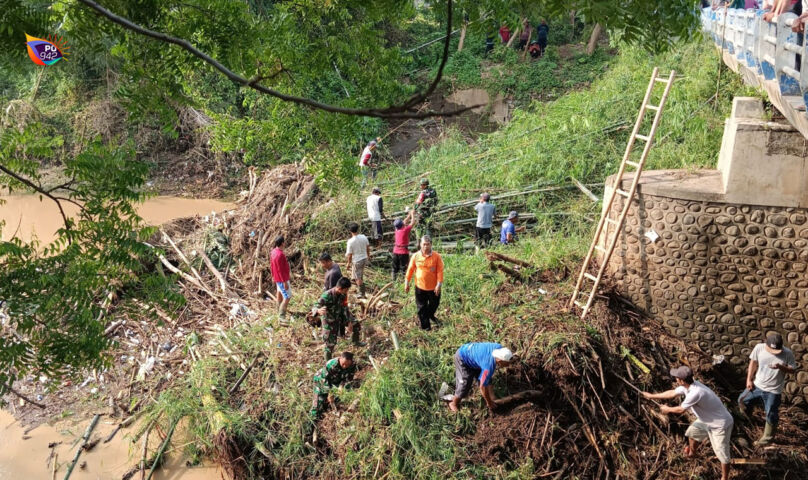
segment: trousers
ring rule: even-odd
[[[417,308],[417,312],[421,328],[425,330],[431,330],[431,321],[435,319],[435,315],[440,303],[440,296],[435,294],[435,292],[431,290],[422,290],[415,286],[415,300]]]

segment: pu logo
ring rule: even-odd
[[[31,59],[36,65],[49,66],[66,57],[68,48],[63,38],[59,37],[51,36],[47,40],[30,36],[26,33],[26,42],[28,54]]]

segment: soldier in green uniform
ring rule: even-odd
[[[432,215],[438,204],[438,200],[436,192],[429,184],[428,179],[422,178],[420,182],[420,192],[414,207],[419,216],[419,222],[417,228],[417,237],[421,238],[425,235],[432,236]]]
[[[335,358],[328,360],[325,366],[313,377],[314,387],[314,396],[310,413],[311,419],[314,423],[317,420],[324,410],[328,401],[328,395],[331,389],[352,381],[356,371],[356,366],[353,360],[353,354],[350,352],[343,352],[339,358]]]
[[[313,308],[313,312],[320,316],[323,333],[323,338],[325,342],[325,361],[330,360],[340,332],[344,330],[347,325],[351,327],[353,344],[359,346],[364,346],[364,343],[360,342],[360,324],[353,316],[348,307],[348,292],[351,286],[351,282],[347,277],[343,277],[337,282],[337,286],[324,292]]]

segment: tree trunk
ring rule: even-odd
[[[459,52],[462,51],[466,34],[467,28],[467,23],[464,23],[461,30],[457,51]]]
[[[594,27],[587,45],[586,53],[589,55],[593,54],[595,50],[600,36],[602,31],[602,26],[598,22]]]
[[[518,27],[516,30],[510,38],[508,42],[507,43],[506,47],[510,48],[515,39],[519,34],[520,33],[520,29]]]

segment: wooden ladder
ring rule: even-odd
[[[582,309],[581,318],[586,316],[594,300],[596,293],[616,244],[619,233],[621,231],[636,190],[646,159],[653,143],[653,139],[675,77],[675,71],[671,71],[667,79],[658,76],[658,68],[654,68],[633,130],[628,140],[627,146],[618,172],[615,178],[612,193],[608,199],[591,244],[582,266],[569,306],[577,305]],[[618,194],[626,198],[618,219],[614,220],[608,217],[613,203]],[[596,250],[604,254],[596,276],[588,273],[589,268],[593,255]],[[646,136],[638,133],[648,110],[655,112],[650,131]],[[649,105],[654,87],[658,82],[665,85],[659,105]],[[638,162],[629,160],[635,143],[638,139],[645,142],[641,157]],[[606,223],[614,226],[614,235],[606,242],[607,248],[601,247],[601,237],[604,232]],[[633,177],[629,191],[623,190],[623,178],[627,167],[633,168]],[[586,302],[579,301],[585,279],[593,283]]]

